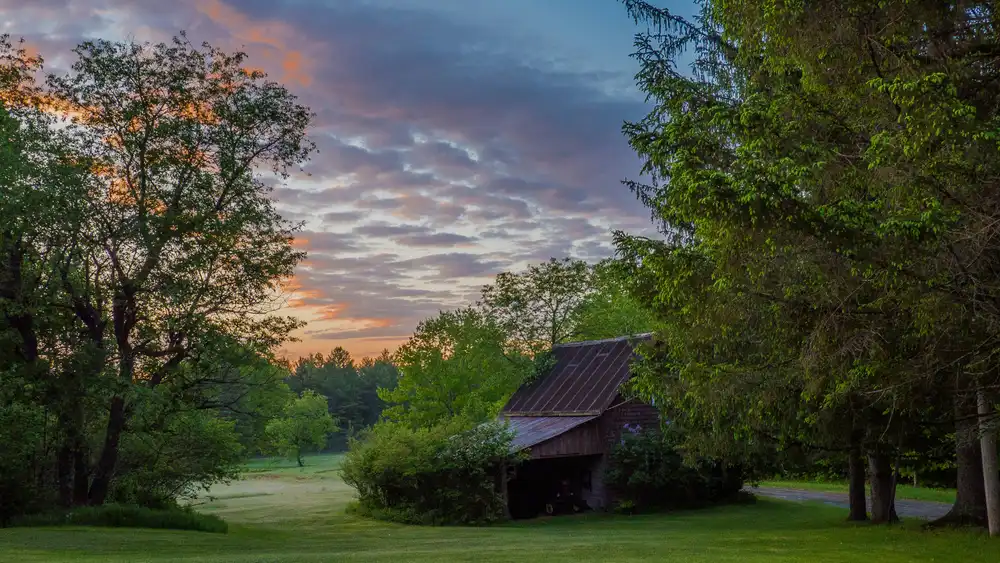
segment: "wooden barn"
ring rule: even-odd
[[[607,510],[614,501],[614,492],[605,487],[603,477],[609,453],[628,427],[635,429],[659,426],[659,413],[653,406],[623,397],[619,389],[630,377],[630,364],[634,354],[632,343],[648,339],[649,334],[604,340],[576,342],[558,345],[553,348],[555,363],[551,371],[534,382],[519,389],[500,412],[515,432],[514,447],[529,450],[530,459],[516,469],[507,484],[508,507],[513,518],[524,518],[546,513],[568,512],[588,509]]]

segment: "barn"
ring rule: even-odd
[[[614,501],[614,492],[604,485],[603,476],[611,449],[621,438],[625,430],[659,426],[659,413],[653,406],[622,396],[621,387],[630,377],[630,363],[634,356],[633,343],[651,338],[647,334],[602,340],[575,342],[557,345],[552,350],[555,362],[551,371],[518,390],[505,405],[500,416],[507,421],[515,434],[514,448],[528,450],[530,458],[511,472],[507,486],[508,509],[513,518],[530,518],[540,514],[609,509]]]

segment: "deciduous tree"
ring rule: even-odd
[[[326,444],[328,435],[337,430],[336,422],[328,412],[326,398],[312,391],[307,390],[287,404],[282,416],[271,421],[267,427],[267,434],[271,440],[272,448],[279,453],[297,461],[299,467],[304,467],[303,454],[322,449]]]

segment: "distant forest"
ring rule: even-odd
[[[310,390],[326,398],[329,412],[337,422],[339,430],[329,435],[325,450],[331,452],[346,451],[349,436],[376,423],[385,405],[376,392],[379,388],[392,389],[396,387],[398,372],[387,349],[375,358],[366,357],[357,363],[344,347],[338,347],[326,356],[320,353],[299,358],[290,367],[291,374],[285,380],[291,390],[301,395],[303,391]]]

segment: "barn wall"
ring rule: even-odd
[[[530,459],[560,458],[578,456],[579,463],[585,465],[590,474],[591,488],[583,490],[583,497],[594,510],[609,510],[617,500],[615,492],[605,485],[604,478],[610,451],[620,441],[625,424],[639,425],[642,429],[659,427],[660,413],[653,407],[634,400],[627,401],[619,395],[612,404],[612,408],[596,419],[540,444],[530,447]]]
[[[583,424],[565,433],[530,448],[531,459],[540,459],[556,457],[577,456],[599,454],[604,452],[605,448],[601,438],[601,428],[599,424],[600,418],[596,420]]]
[[[660,413],[656,408],[636,400],[625,401],[620,395],[613,405],[619,405],[607,411],[599,418],[603,440],[604,451],[610,451],[614,444],[620,441],[625,425],[638,425],[641,429],[658,428],[660,423]]]
[[[604,413],[597,421],[601,429],[601,445],[605,454],[600,457],[599,467],[595,468],[596,472],[592,474],[595,495],[600,491],[600,504],[605,508],[611,508],[618,499],[613,489],[604,484],[603,476],[609,462],[608,455],[612,449],[621,439],[626,424],[634,426],[638,425],[640,429],[658,428],[660,424],[660,412],[654,407],[636,400],[627,400],[619,395],[612,404],[612,408]]]

